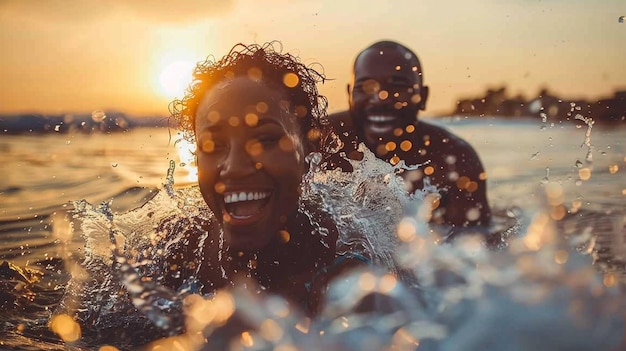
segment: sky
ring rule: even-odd
[[[426,114],[438,114],[453,110],[458,99],[482,95],[486,89],[506,85],[510,96],[521,94],[528,98],[536,96],[543,86],[561,97],[595,99],[610,96],[618,89],[626,90],[626,23],[619,23],[618,18],[626,13],[626,0],[406,0],[384,1],[352,0],[131,0],[0,0],[0,113],[28,112],[65,113],[115,109],[136,115],[167,114],[169,101],[181,95],[194,64],[210,55],[220,58],[236,43],[262,43],[278,39],[285,51],[299,56],[303,62],[323,70],[328,79],[319,89],[329,99],[329,113],[347,108],[346,84],[350,81],[354,56],[376,40],[389,39],[403,43],[417,53],[423,65],[425,83],[431,87]]]

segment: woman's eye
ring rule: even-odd
[[[281,137],[279,136],[264,136],[257,139],[259,143],[260,143],[264,146],[271,146],[276,144],[280,141]]]
[[[201,141],[201,142],[199,146],[201,152],[209,154],[216,152],[223,148],[223,145],[218,141],[216,141],[212,139],[208,139]]]

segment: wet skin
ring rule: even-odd
[[[282,91],[268,87],[265,83],[253,81],[245,77],[221,82],[207,92],[201,103],[197,113],[195,130],[198,150],[198,164],[199,186],[203,197],[221,223],[224,230],[226,244],[231,250],[249,252],[258,250],[279,239],[280,231],[297,209],[299,186],[304,170],[304,157],[302,147],[294,136],[300,134],[294,117],[287,114]]]
[[[330,115],[330,119],[345,145],[343,150],[348,157],[358,160],[358,156],[354,151],[359,141],[363,141],[376,156],[393,164],[402,160],[408,165],[423,165],[417,170],[404,172],[403,176],[411,192],[423,190],[425,178],[439,189],[440,198],[433,196],[426,197],[433,209],[432,222],[462,226],[488,224],[492,218],[486,195],[486,174],[477,154],[468,143],[443,128],[418,120],[419,110],[424,108],[428,95],[428,89],[422,83],[419,64],[415,56],[400,46],[389,48],[368,48],[359,55],[354,66],[354,84],[350,92],[350,111]]]

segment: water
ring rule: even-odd
[[[602,301],[612,302],[610,288],[617,286],[623,272],[626,190],[623,173],[626,169],[626,130],[579,127],[574,124],[552,125],[539,120],[505,121],[496,119],[466,120],[451,119],[440,122],[471,143],[477,150],[488,173],[488,193],[491,205],[502,220],[509,212],[523,220],[522,232],[528,235],[523,249],[513,245],[513,254],[488,254],[471,242],[464,242],[443,248],[412,232],[422,230],[419,221],[403,220],[398,236],[382,236],[404,242],[411,253],[402,265],[419,276],[430,310],[410,305],[401,284],[393,284],[388,276],[369,271],[354,276],[357,282],[365,279],[378,288],[407,302],[404,316],[390,319],[379,316],[360,316],[360,328],[337,327],[334,323],[356,323],[350,312],[350,302],[341,300],[341,296],[357,296],[368,290],[358,289],[359,284],[336,285],[331,290],[329,308],[317,324],[309,325],[310,332],[303,335],[285,332],[296,344],[333,349],[359,349],[357,340],[365,333],[378,336],[368,341],[389,345],[398,335],[398,322],[407,340],[418,338],[432,341],[433,349],[454,349],[462,344],[468,349],[480,349],[484,346],[476,335],[483,335],[489,331],[467,329],[470,324],[498,325],[504,316],[519,313],[511,299],[519,298],[520,291],[565,287],[564,295],[545,293],[540,302],[546,306],[524,311],[529,326],[542,321],[554,335],[562,335],[558,327],[576,329],[565,322],[558,296],[573,296],[585,302],[580,309],[610,310]],[[79,223],[68,214],[72,200],[84,199],[95,205],[114,198],[110,211],[119,216],[157,196],[157,189],[165,183],[170,159],[176,163],[175,187],[180,188],[195,182],[187,147],[181,143],[174,145],[167,129],[138,129],[124,134],[17,136],[2,136],[0,146],[5,175],[0,184],[0,234],[2,238],[0,259],[46,273],[39,282],[30,283],[23,277],[2,278],[1,290],[11,292],[2,308],[9,312],[3,316],[4,345],[20,349],[63,349],[62,343],[46,324],[50,313],[62,296],[71,272],[78,274],[78,263],[85,255],[85,242],[76,234]],[[385,175],[379,181],[368,183],[355,200],[364,206],[360,218],[377,215],[392,218],[405,210],[406,203],[400,195],[389,196],[381,213],[374,211],[380,204],[372,194],[381,194],[380,183],[385,184]],[[334,212],[344,224],[378,233],[389,231],[389,224],[381,220],[359,222],[359,216],[349,217],[350,206]],[[610,332],[615,321],[600,314],[587,313],[588,321],[603,327],[589,340],[597,347],[616,338]],[[277,301],[265,301],[254,306],[261,316],[273,316],[273,322],[285,328],[300,323],[297,314],[274,316]],[[362,246],[377,251],[382,263],[392,260],[384,241],[368,234]],[[597,247],[580,257],[566,253],[557,237],[580,241],[575,245],[583,252],[594,241]],[[463,277],[443,283],[437,277],[442,273],[432,269],[438,261],[441,267],[456,267],[453,272]],[[572,270],[610,272],[596,276],[588,273],[576,283],[568,279]],[[492,260],[499,262],[499,268],[488,274],[475,267],[487,267]],[[548,339],[543,344],[544,348],[572,347]],[[285,338],[272,338],[267,335],[250,335],[251,340],[267,339],[274,343]],[[571,332],[571,345],[587,346],[576,334]],[[245,291],[235,291],[233,297],[240,303],[248,298]],[[549,228],[549,220],[557,220],[558,227],[535,234],[538,228]],[[541,250],[529,250],[535,247],[550,247],[548,257],[541,257]],[[199,308],[217,308],[198,301],[196,310],[186,310],[190,315]],[[322,340],[311,337],[317,329],[328,336]],[[493,312],[494,306],[512,306],[508,311]],[[326,204],[337,207],[338,202],[327,196]],[[552,318],[538,314],[542,310],[552,312]],[[492,340],[494,349],[498,348],[503,339]],[[536,348],[520,338],[518,344]],[[445,314],[436,309],[442,306],[448,306]],[[152,336],[147,330],[143,335],[146,341]],[[236,313],[252,313],[240,307]],[[192,343],[193,337],[177,341]],[[533,262],[540,264],[541,269],[534,269]],[[429,347],[425,341],[419,349]],[[141,332],[130,337],[141,338]],[[23,290],[10,290],[19,285]]]

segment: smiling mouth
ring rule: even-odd
[[[368,125],[368,129],[372,132],[378,134],[388,133],[392,131],[394,127],[397,117],[390,115],[368,115],[367,118]]]
[[[246,225],[256,221],[259,219],[265,207],[269,202],[272,195],[272,191],[238,191],[234,192],[224,192],[224,210],[230,217],[230,225]]]

